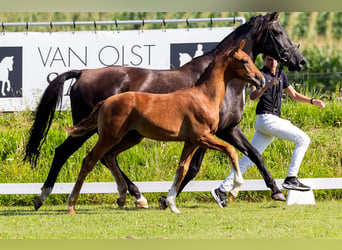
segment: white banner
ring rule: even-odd
[[[4,33],[0,33],[0,111],[20,111],[28,109],[34,110],[44,90],[48,84],[46,78],[51,72],[61,73],[73,69],[97,68],[114,65],[129,66],[156,69],[164,69],[177,68],[191,59],[212,49],[234,29],[233,27],[219,28],[183,29],[150,30],[106,31],[46,32]],[[66,95],[63,99],[63,109],[69,108],[69,98],[67,94],[72,81],[65,82],[64,90]]]

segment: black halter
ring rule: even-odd
[[[277,45],[276,47],[277,43],[275,37],[272,30],[268,27],[267,28],[267,32],[266,37],[269,36],[270,36],[271,40],[276,51],[277,55],[278,56],[280,65],[285,64],[291,59],[294,53],[294,50],[299,48],[299,44],[298,46],[294,44],[288,48],[286,49],[284,49],[278,50]],[[284,57],[281,55],[285,55],[284,54],[289,51],[290,51],[290,56],[288,60]],[[266,40],[265,38],[264,46],[265,46]],[[278,21],[273,21],[276,22]]]
[[[271,39],[274,47],[276,51],[277,55],[279,59],[279,64],[278,75],[277,75],[279,78],[283,68],[283,67],[292,57],[294,53],[295,49],[298,49],[300,45],[299,44],[297,45],[293,44],[293,45],[286,49],[284,49],[278,50],[277,46],[276,46],[277,44],[274,33],[273,32],[268,26],[267,28],[267,32],[266,37],[269,36],[270,36]],[[289,50],[290,54],[289,59],[286,59],[285,56],[281,56],[288,52]],[[266,40],[265,38],[264,46],[265,46]],[[275,21],[272,23],[276,22],[278,21]]]

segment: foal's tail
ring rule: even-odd
[[[65,127],[65,129],[71,136],[75,137],[79,137],[84,135],[90,131],[97,128],[98,125],[97,120],[98,114],[100,109],[104,102],[105,101],[100,101],[102,102],[97,103],[95,107],[93,109],[90,115],[86,118],[82,120],[73,126]]]
[[[64,82],[69,79],[73,78],[77,78],[81,75],[82,71],[80,70],[72,70],[59,75],[51,82],[48,77],[49,86],[45,90],[38,105],[34,119],[34,122],[29,132],[29,139],[26,145],[24,161],[28,161],[35,166],[37,162],[39,156],[40,150],[46,138],[53,119],[55,111],[57,107],[61,103],[63,95],[63,90]]]

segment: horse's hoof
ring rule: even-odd
[[[149,208],[148,202],[146,198],[142,195],[141,196],[141,197],[135,201],[135,206],[138,208],[143,208],[145,209]]]
[[[165,196],[161,196],[158,202],[159,203],[159,207],[161,210],[165,210],[168,206],[167,207],[166,197]]]
[[[179,209],[178,209],[175,204],[171,199],[171,201],[166,199],[167,205],[171,208],[169,209],[173,212],[171,213],[179,214],[181,213]]]
[[[276,192],[272,194],[271,197],[273,200],[278,201],[286,201],[286,199],[282,192]]]
[[[34,201],[35,210],[37,211],[43,204],[41,201],[39,196],[35,196],[33,201]]]
[[[123,198],[118,198],[117,200],[117,204],[121,209],[125,204],[125,199]]]
[[[170,207],[170,210],[171,208],[172,213],[179,214],[182,212],[175,207]]]
[[[141,208],[148,209],[149,207],[148,202],[146,201],[138,201],[140,202],[136,201],[135,200],[135,205],[137,208]]]
[[[235,199],[235,196],[230,192],[228,192],[228,201],[229,203],[233,203]]]

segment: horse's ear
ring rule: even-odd
[[[279,16],[279,12],[274,12],[270,14],[269,21],[273,21],[277,20]]]
[[[243,50],[244,47],[246,43],[246,40],[243,39],[240,43],[238,47],[239,50]]]

